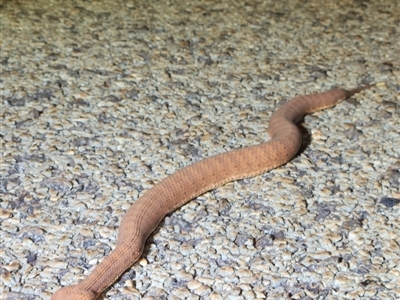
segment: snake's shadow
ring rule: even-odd
[[[295,156],[294,158],[298,157],[300,155],[304,152],[307,147],[309,147],[312,141],[312,138],[310,133],[308,129],[303,125],[304,119],[303,117],[300,122],[297,125],[297,126],[301,132],[302,136],[302,144],[299,150]]]

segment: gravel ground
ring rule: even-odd
[[[305,142],[300,154],[286,165],[261,176],[232,183],[197,198],[165,218],[148,242],[143,257],[103,295],[107,299],[400,299],[400,161],[399,133],[400,125],[400,6],[394,0],[326,1],[142,1],[5,1],[1,5],[1,220],[1,299],[48,299],[59,286],[78,282],[114,247],[119,224],[125,212],[140,194],[177,169],[211,155],[268,140],[266,129],[271,114],[281,102],[298,95],[322,91],[335,87],[352,88],[369,82],[376,85],[331,109],[305,117],[303,127]]]

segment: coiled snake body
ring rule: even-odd
[[[302,136],[296,124],[304,115],[333,106],[365,88],[365,87],[351,90],[335,89],[325,92],[296,97],[283,105],[271,116],[268,131],[272,140],[260,144],[235,150],[210,157],[181,169],[161,181],[145,193],[131,206],[122,220],[115,249],[79,284],[61,288],[52,296],[51,300],[92,300],[97,298],[104,290],[115,282],[121,274],[140,258],[148,237],[166,215],[190,200],[208,191],[231,181],[254,176],[282,165],[289,161],[298,151],[301,145]]]

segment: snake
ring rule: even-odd
[[[302,142],[302,133],[296,125],[305,115],[324,109],[332,107],[369,86],[364,86],[349,90],[338,88],[332,89],[324,92],[298,96],[280,106],[270,118],[268,132],[271,140],[259,144],[236,149],[209,157],[189,165],[179,170],[163,179],[142,195],[132,204],[122,219],[118,233],[116,246],[94,269],[87,277],[77,284],[60,288],[52,295],[51,300],[95,300],[108,288],[129,268],[141,257],[147,238],[156,228],[164,217],[192,199],[197,197],[208,191],[232,181],[252,177],[283,165],[292,159],[300,149]]]

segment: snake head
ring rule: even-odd
[[[70,286],[64,287],[56,291],[51,298],[51,300],[94,300],[98,297],[91,291],[87,290],[83,288],[79,285],[74,285]]]

